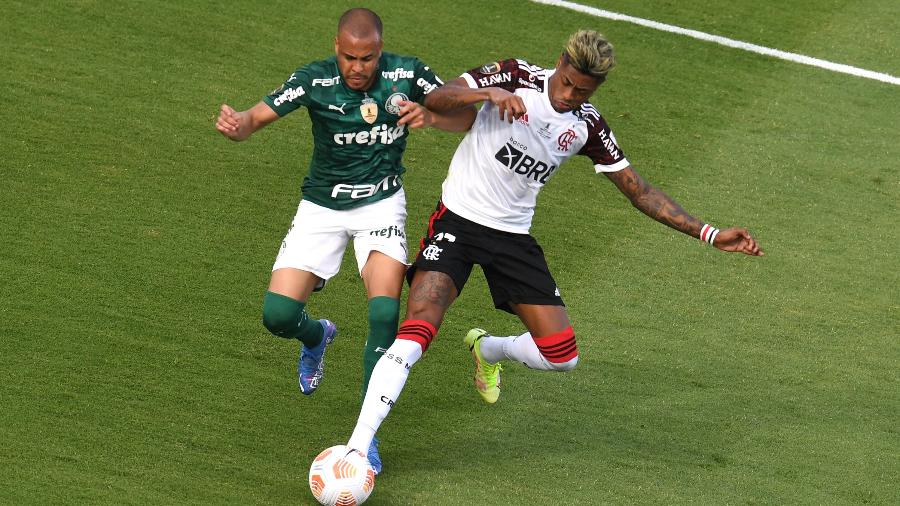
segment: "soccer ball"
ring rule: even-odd
[[[315,497],[322,505],[331,506],[356,506],[366,501],[374,487],[375,473],[368,461],[367,457],[360,452],[343,445],[337,445],[324,450],[313,460],[309,473],[309,483],[310,489]]]

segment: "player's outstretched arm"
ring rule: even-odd
[[[631,166],[616,172],[604,173],[632,203],[640,211],[659,222],[693,237],[700,238],[704,223],[684,210],[681,206],[662,191],[656,188],[644,180]],[[754,238],[744,228],[730,228],[719,231],[713,238],[713,245],[722,251],[739,252],[753,256],[760,256],[764,254]]]
[[[270,123],[280,118],[267,104],[261,101],[251,108],[247,110],[238,112],[226,104],[222,105],[215,125],[216,129],[226,137],[235,141],[242,141],[246,139],[255,132]]]
[[[401,126],[405,124],[412,128],[420,128],[431,127],[453,132],[467,131],[474,122],[477,112],[473,106],[469,106],[444,113],[436,113],[415,102],[400,101],[400,118],[397,123]]]
[[[527,110],[521,97],[504,89],[496,87],[476,88],[470,88],[464,79],[460,77],[445,84],[427,95],[424,104],[431,111],[445,113],[486,101],[493,103],[497,108],[501,119],[506,119],[509,123],[525,114]]]
[[[759,246],[756,240],[749,233],[745,228],[728,228],[720,231],[716,236],[714,242],[714,246],[724,251],[733,252],[738,252],[753,256],[764,256],[764,253]]]

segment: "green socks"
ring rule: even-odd
[[[316,347],[322,340],[324,333],[324,328],[318,320],[311,320],[305,310],[305,303],[283,295],[267,291],[264,298],[263,315],[263,325],[275,336],[298,339],[308,348]]]
[[[378,360],[394,341],[398,329],[399,313],[399,300],[384,296],[377,296],[368,301],[368,312],[369,334],[367,338],[363,356],[364,376],[362,388],[362,394],[364,398],[372,372]]]
[[[324,330],[319,321],[310,319],[305,310],[305,303],[277,293],[266,291],[263,308],[263,325],[275,336],[298,339],[308,348],[316,347],[323,340]],[[368,314],[369,334],[367,338],[363,355],[364,374],[362,392],[364,398],[374,365],[394,341],[397,331],[399,319],[399,300],[384,295],[368,300]]]

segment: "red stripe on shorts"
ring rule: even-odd
[[[427,232],[426,237],[420,240],[420,253],[425,247],[425,240],[433,236],[434,234],[434,230],[433,226],[435,221],[439,219],[443,216],[447,210],[446,206],[444,205],[442,201],[439,201],[437,209],[433,212],[429,219]]]

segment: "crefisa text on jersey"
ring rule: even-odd
[[[385,123],[374,127],[370,130],[358,132],[342,133],[338,133],[334,134],[333,139],[336,144],[341,145],[357,144],[364,145],[373,145],[377,142],[388,145],[391,144],[405,133],[405,125],[399,125],[393,128],[389,128]]]
[[[405,238],[405,233],[398,227],[393,225],[388,227],[377,230],[370,231],[370,236],[378,236],[382,237],[389,238],[396,236],[401,238]]]
[[[410,79],[414,77],[414,70],[407,70],[403,67],[399,67],[392,71],[382,71],[382,77],[389,80],[396,81],[400,79]]]
[[[295,88],[289,88],[283,91],[279,96],[275,98],[273,102],[276,107],[281,105],[286,102],[294,100],[301,97],[306,93],[302,86],[298,86]]]

